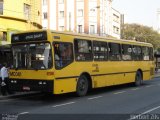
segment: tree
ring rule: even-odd
[[[159,48],[160,50],[160,35],[157,31],[153,30],[153,28],[137,24],[124,24],[122,32],[123,33],[122,35],[122,39],[130,40],[134,40],[142,42],[147,42],[153,44],[154,48],[157,49]]]

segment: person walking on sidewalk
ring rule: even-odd
[[[11,91],[9,89],[9,77],[7,65],[8,64],[4,63],[2,68],[1,69],[1,76],[2,80],[1,85],[1,91],[2,95],[6,95],[7,91],[10,95],[11,93]]]

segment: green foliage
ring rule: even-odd
[[[147,42],[153,44],[154,48],[158,50],[159,48],[160,50],[160,35],[157,31],[153,30],[153,28],[137,24],[124,24],[123,28],[124,28],[122,32],[123,33],[122,36],[123,39],[132,40],[140,41],[143,42]]]

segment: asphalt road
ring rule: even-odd
[[[139,87],[135,87],[132,85],[125,85],[106,88],[96,89],[91,92],[85,97],[76,97],[75,94],[68,94],[55,96],[51,95],[37,94],[27,96],[23,96],[18,98],[13,98],[2,100],[0,100],[0,111],[2,120],[5,120],[5,118],[15,118],[15,120],[40,120],[45,119],[43,120],[51,119],[49,120],[57,119],[62,120],[60,119],[71,120],[88,120],[92,119],[99,120],[97,119],[112,120],[116,119],[118,120],[123,119],[130,120],[135,119],[133,120],[139,119],[144,120],[149,119],[156,120],[160,120],[160,78],[155,78],[154,80],[146,81],[143,86]]]

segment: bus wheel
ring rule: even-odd
[[[143,82],[142,77],[141,71],[140,73],[139,70],[136,74],[135,81],[135,86],[139,86],[142,85]]]
[[[81,75],[83,76],[80,76],[77,83],[76,92],[78,96],[85,96],[87,94],[88,90],[88,81],[86,77],[87,76]]]

